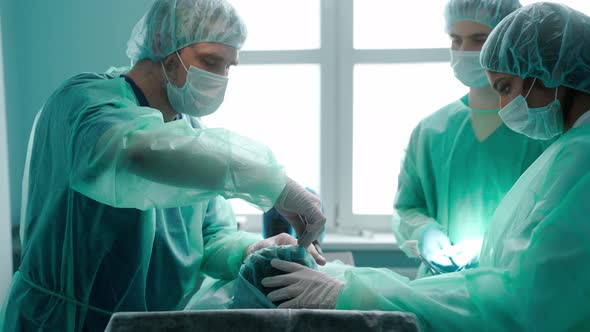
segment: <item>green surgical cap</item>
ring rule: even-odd
[[[518,0],[450,0],[445,7],[445,20],[446,24],[445,29],[447,33],[449,33],[452,25],[458,21],[464,21],[462,20],[472,21],[494,28],[501,20],[509,14],[522,6]]]
[[[583,14],[564,5],[548,3],[537,3],[521,8],[504,19],[492,32],[483,46],[480,58],[483,67],[490,71],[510,74],[525,78],[533,77],[542,80],[545,86],[551,88],[563,85],[578,90],[590,93],[590,17]]]
[[[187,46],[201,42],[211,42],[224,44],[238,49],[242,47],[247,35],[247,31],[244,23],[235,10],[226,0],[155,0],[149,10],[135,26],[128,42],[127,55],[134,63],[142,59],[150,59],[154,61],[160,61],[167,56]]]

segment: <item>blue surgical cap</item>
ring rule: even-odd
[[[226,0],[155,0],[149,10],[135,26],[128,42],[127,55],[134,63],[142,59],[150,59],[154,61],[160,61],[167,56],[187,46],[201,42],[212,42],[224,44],[236,48],[241,48],[247,36],[247,31],[244,23],[235,10]]]
[[[464,21],[462,20],[472,21],[494,28],[501,20],[509,14],[522,6],[518,0],[450,0],[445,7],[445,20],[446,24],[445,29],[447,33],[449,33],[452,25],[458,21]]]
[[[510,74],[525,78],[531,77],[540,79],[547,87],[551,88],[563,85],[578,90],[590,93],[590,17],[583,14],[564,5],[546,2],[548,3],[537,3],[521,8],[507,17],[494,29],[483,46],[480,59],[484,68],[490,71]]]

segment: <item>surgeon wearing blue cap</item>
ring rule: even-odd
[[[445,29],[451,40],[451,65],[456,78],[466,86],[468,93],[461,98],[445,106],[421,121],[412,133],[399,176],[397,193],[394,205],[393,230],[400,248],[411,257],[419,257],[424,262],[418,269],[417,278],[433,274],[451,272],[478,265],[482,240],[496,207],[520,176],[546,148],[548,142],[541,142],[510,130],[498,115],[500,100],[490,84],[480,61],[481,48],[492,30],[501,20],[522,6],[517,0],[449,0],[445,8]]]

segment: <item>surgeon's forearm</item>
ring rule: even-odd
[[[263,196],[268,201],[274,202],[284,187],[286,179],[284,170],[276,161],[271,151],[265,146],[223,130],[198,130],[193,137],[175,136],[159,137],[155,143],[150,136],[139,132],[129,139],[130,143],[124,150],[130,171],[151,181],[182,188],[191,188],[209,191],[227,198],[238,197],[251,201],[247,197],[256,196]],[[257,200],[251,203],[258,204]]]
[[[244,253],[249,246],[261,240],[261,236],[254,234],[240,231],[217,235],[214,241],[208,240],[205,246],[205,254],[203,258],[202,265],[203,271],[214,278],[230,280],[237,277],[241,266],[244,260]]]
[[[193,155],[189,154],[185,151],[173,150],[151,150],[148,145],[140,147],[135,147],[127,156],[130,171],[142,177],[152,181],[183,188],[198,188],[217,192],[221,192],[224,188],[228,176],[230,161],[226,158],[220,158],[215,156],[211,153],[204,152],[197,155]]]
[[[404,242],[410,240],[419,240],[421,231],[431,226],[441,228],[440,224],[437,221],[426,214],[423,209],[412,208],[412,209],[402,208],[396,210],[393,217],[393,231],[398,243]]]

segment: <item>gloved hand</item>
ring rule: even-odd
[[[449,256],[445,254],[445,251],[452,246],[451,242],[447,235],[440,230],[432,226],[423,233],[419,242],[419,249],[422,257],[437,268],[443,272],[450,272],[454,271],[458,268],[451,260]]]
[[[326,218],[321,210],[321,204],[319,198],[306,190],[296,182],[289,178],[285,187],[274,205],[275,209],[293,226],[298,235],[298,244],[307,248],[314,240],[318,239],[326,221]]]
[[[478,265],[479,261],[479,256],[483,240],[479,239],[480,240],[464,240],[459,243],[448,248],[444,249],[444,254],[449,257],[454,264],[460,269],[467,268]]]
[[[286,300],[290,300],[278,305],[282,308],[334,309],[339,295],[344,283],[322,272],[314,270],[299,264],[277,259],[272,259],[271,264],[274,268],[288,273],[282,275],[264,278],[261,282],[264,287],[283,287],[268,294],[267,297],[270,301],[275,302]]]
[[[281,234],[256,242],[249,246],[245,251],[243,257],[243,262],[248,255],[259,250],[275,245],[279,246],[282,245],[297,245],[297,239],[290,235],[285,233],[281,233]],[[307,247],[307,252],[313,257],[317,264],[322,265],[326,265],[326,259],[316,250],[315,246],[311,245]]]

